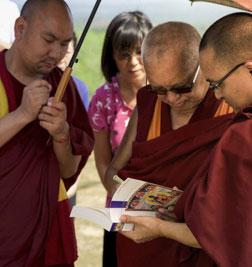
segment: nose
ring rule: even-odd
[[[54,42],[51,47],[50,52],[50,54],[49,54],[51,58],[52,58],[56,61],[59,62],[64,56],[64,52],[63,54],[62,48],[60,44],[56,42]]]
[[[176,93],[169,91],[164,96],[164,97],[169,103],[173,103],[177,101],[180,97],[180,95]]]
[[[140,56],[136,54],[134,54],[130,56],[128,60],[129,63],[133,66],[134,66],[140,63]]]

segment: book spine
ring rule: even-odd
[[[111,201],[110,206],[110,208],[125,208],[127,205],[127,201]]]

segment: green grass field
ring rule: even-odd
[[[102,75],[100,67],[101,53],[104,37],[105,31],[101,29],[102,30],[95,29],[91,29],[88,33],[80,51],[78,57],[79,60],[77,64],[74,64],[73,70],[73,74],[82,80],[86,83],[89,89],[89,97],[91,97],[97,87],[103,83],[104,79]],[[81,28],[78,26],[77,35],[79,37],[81,33]]]

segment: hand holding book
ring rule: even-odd
[[[182,191],[139,180],[128,178],[123,182],[119,177],[115,177],[115,179],[120,185],[113,196],[110,207],[106,209],[99,209],[83,207],[74,207],[71,214],[72,217],[81,217],[92,221],[100,225],[108,231],[116,231],[120,230],[125,231],[129,231],[133,229],[133,224],[124,224],[120,223],[120,219],[121,215],[144,216],[156,217],[157,211],[161,208],[166,210],[174,206],[181,195]]]

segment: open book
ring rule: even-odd
[[[94,208],[78,206],[74,206],[70,216],[83,218],[93,222],[101,226],[108,231],[131,231],[133,228],[133,224],[121,223],[119,219],[121,215],[142,216],[155,216],[157,209],[161,207],[166,207],[174,205],[182,193],[182,191],[135,179],[129,178],[122,182],[114,194],[109,208]]]

